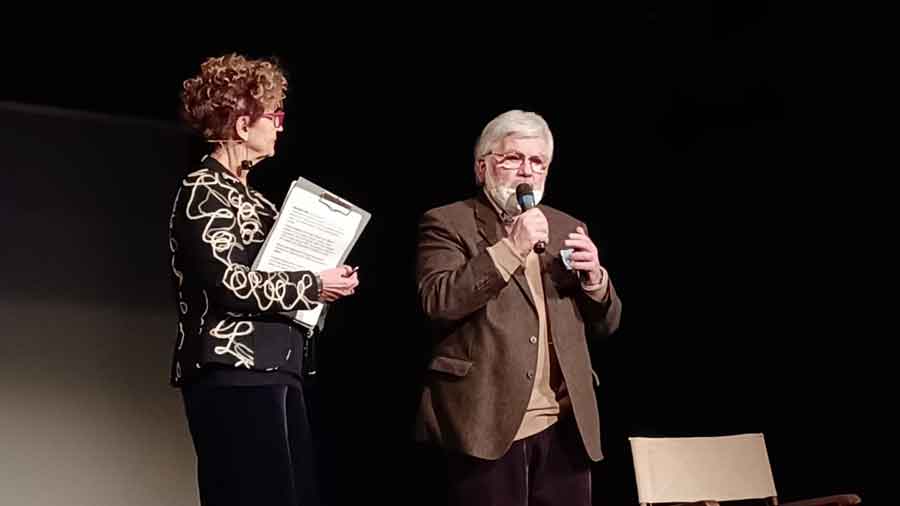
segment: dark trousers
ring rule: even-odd
[[[451,506],[463,505],[470,506],[591,506],[591,484],[590,461],[585,450],[573,418],[569,417],[556,423],[544,431],[513,443],[510,449],[498,460],[484,460],[462,455],[453,455],[448,458],[448,501]]]
[[[203,506],[259,505],[276,506],[315,506],[319,504],[315,473],[313,444],[302,390],[284,385],[259,386],[191,386],[182,390],[189,426],[197,456],[197,467],[200,499]]]

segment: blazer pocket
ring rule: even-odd
[[[473,362],[466,360],[457,358],[442,356],[435,356],[431,361],[428,368],[431,370],[441,372],[452,375],[462,377],[466,376],[473,365]]]

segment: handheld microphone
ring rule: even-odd
[[[535,199],[531,185],[527,183],[520,183],[516,188],[516,197],[519,205],[522,209],[523,212],[535,207],[536,206]],[[538,241],[534,246],[534,251],[539,254],[541,254],[546,250],[546,245],[544,241]]]

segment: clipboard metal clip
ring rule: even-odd
[[[322,203],[332,211],[340,213],[346,216],[350,214],[351,210],[349,205],[337,197],[323,191],[319,196],[320,203]]]

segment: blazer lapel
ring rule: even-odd
[[[564,243],[570,232],[574,232],[574,227],[569,223],[563,220],[553,220],[549,218],[550,238],[545,252],[541,257],[542,276],[546,305],[548,329],[558,350],[565,349],[569,344],[570,336],[577,335],[567,326],[568,316],[557,314],[566,307],[562,301],[580,290],[578,277],[575,272],[567,270],[562,262],[560,255],[560,250],[566,247]],[[563,326],[553,329],[553,322]]]
[[[554,273],[554,269],[558,269],[557,262],[561,262],[559,252],[566,237],[567,231],[555,231],[553,225],[550,223],[550,237],[544,253],[540,255],[541,274],[545,296],[546,300],[554,300],[560,297],[553,277]]]
[[[561,266],[556,263],[561,262],[559,252],[562,247],[569,231],[560,229],[560,224],[550,223],[548,218],[550,234],[545,252],[540,256],[541,274],[545,299],[545,308],[547,316],[548,331],[557,347],[561,344],[556,341],[560,336],[556,335],[551,323],[558,320],[555,314],[557,310],[556,302],[560,300],[560,296],[557,285],[558,272]]]
[[[478,232],[490,246],[495,244],[502,239],[506,235],[501,221],[496,211],[493,207],[484,191],[480,191],[478,196],[475,200],[475,216]],[[526,278],[524,268],[519,268],[514,273],[512,277],[523,293],[536,313],[537,309],[529,286]]]

